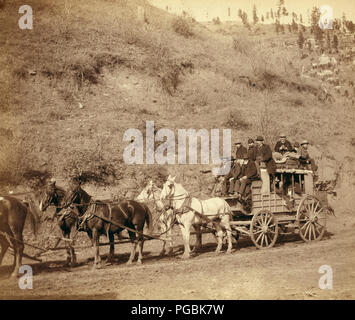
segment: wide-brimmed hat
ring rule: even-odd
[[[256,141],[264,141],[264,138],[261,136],[257,136]]]
[[[239,141],[241,140],[237,140],[234,144],[236,145],[237,144],[243,144]]]
[[[305,140],[301,142],[301,145],[308,144],[310,143],[306,140]]]
[[[281,134],[280,137],[281,138],[286,138],[286,135],[285,134]]]

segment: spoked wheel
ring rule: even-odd
[[[251,222],[250,229],[250,235],[252,240],[256,247],[261,249],[270,248],[274,245],[277,239],[278,235],[278,225],[276,220],[274,216],[270,211],[266,210],[262,210],[254,215]]]
[[[302,239],[306,242],[316,241],[321,239],[325,233],[326,227],[326,211],[319,200],[315,196],[308,195],[302,199],[299,205],[297,212],[297,219],[299,227],[299,233]]]

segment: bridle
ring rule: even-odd
[[[175,183],[173,182],[172,181],[169,185],[170,191],[164,198],[164,199],[169,200],[169,205],[168,207],[174,210],[175,210],[173,205],[173,201],[176,200],[183,200],[191,197],[187,194],[174,195],[175,191]]]

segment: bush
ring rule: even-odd
[[[194,33],[190,24],[187,20],[181,17],[177,17],[179,18],[174,19],[172,25],[173,30],[178,34],[183,36],[186,38],[193,37],[194,35]]]
[[[248,130],[250,127],[250,123],[246,122],[242,117],[241,113],[236,111],[231,111],[229,114],[228,118],[224,124],[229,127],[238,130]]]

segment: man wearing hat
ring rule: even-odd
[[[291,152],[293,148],[292,147],[291,143],[286,139],[286,135],[285,134],[281,134],[280,136],[280,140],[278,141],[277,142],[275,146],[274,151],[279,153],[282,155],[287,152]]]
[[[250,160],[247,154],[244,154],[240,173],[235,183],[234,192],[237,193],[238,198],[241,199],[245,200],[245,193],[246,187],[251,185],[252,181],[258,180],[258,178],[257,169],[255,164],[254,161]]]
[[[242,160],[238,159],[240,160],[234,160],[234,162],[231,169],[227,175],[225,175],[224,180],[222,186],[222,195],[225,196],[228,194],[233,194],[234,192],[235,182],[238,177],[239,176],[241,171],[241,167],[240,162],[242,162]]]
[[[245,154],[247,153],[247,149],[244,147],[240,141],[241,140],[237,140],[235,143],[236,149],[235,159],[238,160],[242,160],[244,155]]]
[[[248,138],[248,149],[247,154],[249,159],[255,161],[256,157],[256,148],[254,142],[254,140],[250,138],[249,140]]]
[[[256,164],[259,176],[260,176],[260,165],[263,161],[266,165],[267,171],[270,176],[271,176],[271,180],[272,182],[274,175],[275,177],[276,169],[276,164],[272,156],[272,152],[270,146],[266,144],[264,144],[264,140],[262,136],[258,136],[256,140],[256,145],[257,143],[256,149],[255,156],[256,154],[255,160],[256,158],[255,164]]]
[[[299,159],[302,165],[303,164],[310,164],[311,166],[311,170],[315,172],[316,171],[318,170],[318,166],[315,163],[314,159],[311,159],[309,155],[308,148],[309,142],[306,140],[305,140],[301,142],[301,146],[299,149]]]

